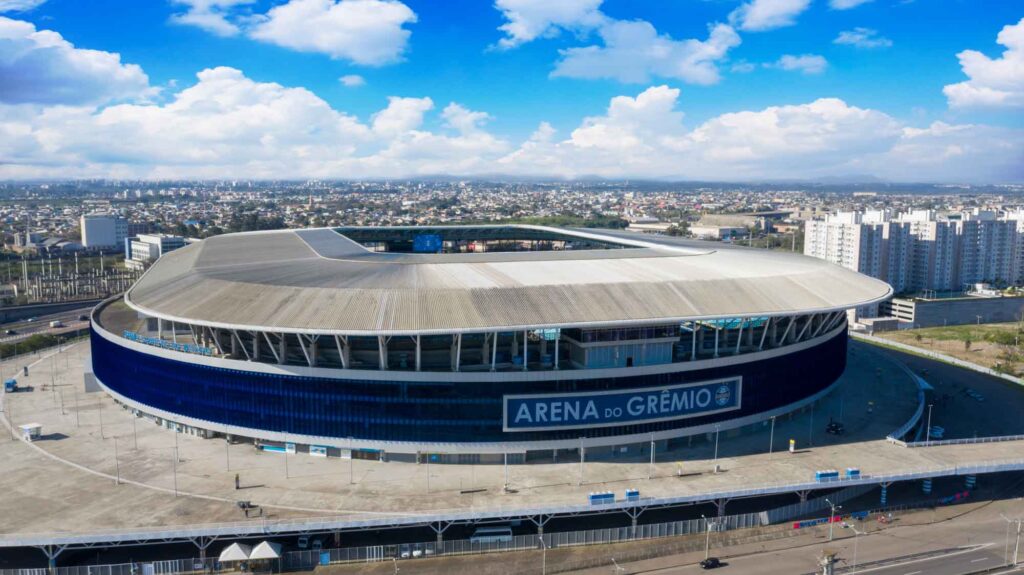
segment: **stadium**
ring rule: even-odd
[[[695,436],[756,425],[803,408],[828,393],[846,367],[846,310],[875,303],[892,295],[888,284],[818,260],[793,254],[627,232],[507,225],[501,226],[372,227],[236,233],[210,238],[164,255],[125,295],[97,306],[92,316],[92,369],[96,384],[127,408],[160,424],[198,435],[251,441],[263,449],[352,458],[456,462],[524,461],[585,448],[588,456],[659,442],[659,448],[673,448]]]

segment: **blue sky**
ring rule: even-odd
[[[699,179],[813,178],[861,175],[901,181],[1021,181],[1024,177],[1024,3],[992,0],[661,0],[657,1],[577,0],[418,1],[414,0],[91,0],[0,0],[0,136],[0,178],[77,177],[385,177],[437,174],[514,174]],[[183,134],[167,134],[187,124]]]

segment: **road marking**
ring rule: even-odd
[[[864,569],[858,569],[858,573],[866,573],[900,566],[901,565],[908,565],[941,559],[949,558],[955,556],[975,552],[993,545],[990,541],[989,543],[975,544],[950,553],[914,559],[907,561],[897,561],[896,563]]]
[[[903,575],[916,575],[922,573],[922,571],[914,571],[910,572]]]
[[[981,557],[983,558],[974,559],[970,561],[972,563],[989,560],[988,559],[988,557]]]

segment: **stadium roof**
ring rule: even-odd
[[[782,252],[735,247],[730,245],[603,230],[558,229],[535,226],[470,226],[444,229],[556,234],[632,248],[447,254],[376,253],[332,229],[288,230],[232,234],[214,237],[164,255],[125,295],[127,304],[148,315],[200,325],[282,332],[361,334],[425,334],[588,325],[601,326],[726,317],[748,317],[830,311],[874,303],[889,297],[893,291],[886,283],[811,257]],[[414,228],[377,228],[408,231]]]

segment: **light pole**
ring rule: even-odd
[[[718,468],[717,461],[718,457],[719,439],[720,425],[716,423],[715,430],[715,438],[714,459],[713,464],[716,473]]]
[[[177,477],[176,471],[178,459],[178,449],[176,446],[174,449],[173,468],[174,490],[175,497],[178,497]]]
[[[841,509],[841,506],[838,506],[833,503],[827,498],[825,500],[829,505],[831,509],[830,513],[829,522],[829,535],[828,540],[831,541],[833,540],[833,533],[834,521],[836,509]]]
[[[543,535],[538,537],[542,547],[542,575],[546,575],[546,555],[547,545],[543,539]]]
[[[227,435],[225,435],[225,443],[226,465],[226,470],[230,472],[230,442]]]
[[[653,431],[650,435],[650,455],[649,480],[653,478],[655,470],[655,443]]]
[[[926,433],[926,446],[930,445],[931,420],[933,404],[928,404],[928,413]]]
[[[350,480],[350,485],[354,483],[354,455],[353,438],[350,436],[348,440],[350,447],[349,446],[350,454],[349,460]]]
[[[1016,540],[1012,560],[1009,564],[1012,566],[1017,566],[1022,528],[1022,522],[1024,522],[1021,518],[1011,519],[1001,514],[1000,515],[1008,524],[1012,523],[1016,523],[1017,527],[1016,532]]]
[[[704,559],[706,560],[709,558],[710,544],[710,537],[712,526],[714,523],[710,521],[702,514],[701,517],[705,520],[706,526],[706,534],[705,555]]]
[[[850,528],[854,531],[855,535],[854,553],[853,558],[852,571],[852,575],[856,575],[857,565],[857,556],[859,536],[864,534],[856,529],[852,524]]]
[[[774,435],[774,431],[776,416],[772,416],[771,419],[770,437],[769,448],[769,456],[771,456],[773,449]]]
[[[583,439],[582,435],[579,440],[579,449],[580,459],[579,474],[578,485],[583,485],[584,481],[584,456],[585,458],[584,450]]]
[[[118,485],[120,484],[119,463],[118,451],[118,447],[117,436],[113,437],[114,443],[115,466],[116,474],[115,484]]]

